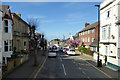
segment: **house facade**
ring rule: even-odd
[[[1,24],[0,29],[0,54],[2,54],[2,59],[1,59],[3,64],[7,64],[7,58],[10,58],[13,52],[12,49],[12,24],[13,20],[12,22],[11,12],[8,5],[0,5],[1,14],[0,17],[0,22],[1,22],[0,26]]]
[[[29,25],[21,18],[21,14],[20,13],[14,14],[16,13],[12,13],[12,18],[14,21],[14,25],[12,26],[12,30],[13,36],[12,34],[13,38],[13,50],[17,50],[15,51],[19,53],[22,51],[23,51],[23,50],[28,52],[29,50]]]
[[[98,35],[98,22],[96,22],[92,24],[86,23],[85,24],[85,28],[80,31],[79,34],[79,39],[81,40],[80,45],[81,46],[86,47],[86,48],[90,47],[90,50],[95,51],[97,51]]]
[[[100,18],[101,22],[100,33],[100,56],[101,54],[100,58],[102,59],[103,62],[104,60],[104,56],[107,56],[107,64],[112,67],[113,67],[118,70],[120,70],[120,0],[106,0],[102,3],[101,4],[100,13],[101,17]]]

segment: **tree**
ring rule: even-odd
[[[66,42],[70,47],[74,48],[78,47],[80,42],[82,42],[80,40],[76,38],[77,39],[72,39],[74,40],[70,39],[67,41]]]
[[[41,38],[41,35],[37,36],[39,35],[35,35],[35,31],[38,27],[38,20],[33,18],[29,18],[31,19],[28,19],[28,23],[30,27],[29,26],[30,34],[29,36],[30,42],[29,41],[30,44],[34,49],[33,48],[34,52],[34,66],[37,66],[38,64],[37,57],[38,49],[38,45],[37,47],[39,38]]]

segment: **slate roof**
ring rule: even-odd
[[[79,33],[84,31],[89,30],[94,28],[98,25],[98,21],[94,23],[90,25],[89,25],[80,31]]]

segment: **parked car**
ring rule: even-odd
[[[68,48],[64,48],[63,50],[64,54],[65,52],[66,54],[69,49]]]
[[[57,54],[56,56],[56,51],[52,50],[49,50],[48,55],[48,57],[55,57],[56,59]]]
[[[68,51],[67,49],[67,54],[70,55],[76,55],[75,50],[73,49],[69,49]]]

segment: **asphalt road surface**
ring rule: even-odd
[[[58,51],[57,53],[57,57],[55,58],[48,58],[45,63],[44,66],[40,72],[38,73],[37,78],[85,78],[89,80],[93,80],[93,78],[103,78],[108,80],[109,77],[95,68],[95,67],[91,65],[87,62],[79,57],[81,56],[79,55],[73,56],[69,56],[66,54],[62,52]],[[109,80],[111,80],[110,78]]]

